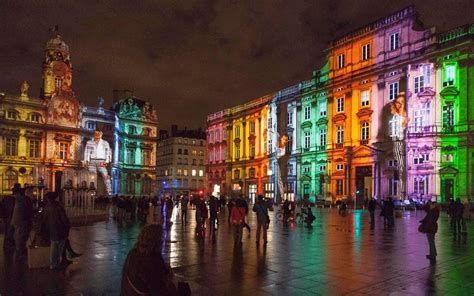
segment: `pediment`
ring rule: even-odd
[[[369,108],[363,108],[359,110],[356,114],[359,118],[368,117],[373,113],[373,112],[374,111]]]
[[[441,96],[446,97],[451,97],[458,96],[459,94],[459,92],[455,87],[451,86],[443,89],[440,93]]]
[[[458,173],[458,169],[455,168],[451,166],[448,166],[441,168],[439,171],[440,174],[452,174],[456,175]]]
[[[304,129],[305,128],[310,128],[312,127],[312,123],[310,121],[306,121],[300,126]]]
[[[310,176],[306,174],[305,174],[301,176],[300,181],[310,181],[312,180]]]
[[[315,123],[319,126],[324,125],[327,125],[328,121],[327,118],[323,117],[325,118],[321,118]]]
[[[418,93],[417,96],[420,97],[433,97],[437,94],[436,93],[431,87],[425,87],[423,91]]]
[[[342,121],[346,121],[344,120],[348,117],[345,114],[341,113],[336,115],[332,118],[332,120],[334,123]]]
[[[376,156],[378,152],[382,152],[381,151],[368,145],[360,145],[362,146],[358,146],[354,149],[353,150],[352,154],[354,158],[364,157],[371,156]]]

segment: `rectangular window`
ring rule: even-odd
[[[310,172],[310,166],[307,165],[303,167],[303,170],[304,174],[309,174]]]
[[[255,145],[256,144],[252,143],[250,145],[250,157],[255,157]]]
[[[398,194],[398,180],[394,178],[390,178],[388,179],[389,185],[389,195],[392,196],[397,196]]]
[[[203,169],[199,170],[199,176],[202,177],[203,177],[203,170],[201,170]]]
[[[310,105],[306,105],[305,107],[304,105],[304,120],[310,120],[311,116],[311,107]]]
[[[339,54],[338,57],[338,69],[340,69],[344,68],[345,64],[345,55],[343,54]]]
[[[389,160],[388,161],[388,167],[398,167],[398,161],[393,159]]]
[[[429,161],[429,153],[425,152],[426,153],[421,153],[415,156],[413,160],[413,163],[416,164],[421,164]]]
[[[293,123],[293,115],[291,111],[288,111],[287,116],[287,123],[288,125],[292,125]]]
[[[30,116],[30,121],[35,122],[39,122],[40,120],[40,115],[37,113],[32,113]]]
[[[197,172],[196,169],[192,169],[191,173],[192,171],[192,176],[196,176]]]
[[[234,173],[234,179],[240,179],[240,170],[235,170]]]
[[[213,156],[213,151],[209,151],[209,162],[212,163],[214,159]]]
[[[423,76],[419,76],[414,78],[414,93],[416,94],[420,92],[423,92],[424,88],[424,78]]]
[[[250,134],[253,134],[251,135],[255,134],[255,122],[253,121],[251,121],[249,127]]]
[[[455,66],[453,65],[449,65],[445,67],[445,75],[443,83],[444,88],[445,87],[454,85],[455,77]]]
[[[367,122],[363,122],[361,125],[361,140],[363,141],[367,141],[369,138],[369,123]],[[364,143],[362,144],[366,144],[368,143]]]
[[[235,128],[235,138],[240,138],[240,127],[238,126],[236,127]]]
[[[249,177],[251,178],[255,178],[255,174],[256,176],[255,172],[255,168],[250,168],[249,171]]]
[[[362,107],[366,107],[369,106],[370,102],[370,98],[369,94],[370,94],[368,90],[363,90],[365,91],[361,91],[361,105]]]
[[[6,138],[5,141],[5,155],[10,156],[17,156],[18,154],[18,138]]]
[[[290,163],[288,163],[287,166],[287,174],[290,176],[294,175],[293,174],[293,165]]]
[[[453,103],[450,102],[443,106],[443,127],[445,131],[452,131],[454,127],[454,108]]]
[[[216,162],[220,160],[220,157],[219,148],[216,148],[214,154],[215,152],[215,160]],[[193,160],[193,165],[195,162],[195,160]]]
[[[235,157],[236,159],[240,159],[240,145],[236,145],[235,148]]]
[[[442,159],[443,162],[453,162],[454,160],[454,155],[452,154],[443,154]]]
[[[336,112],[340,113],[338,112],[344,112],[344,98],[342,97],[338,98],[337,97]]]
[[[29,151],[28,156],[34,158],[40,157],[41,156],[40,151],[41,141],[37,139],[29,139],[28,142]]]
[[[343,180],[336,180],[336,195],[342,195],[343,193]]]
[[[399,84],[398,82],[394,82],[389,84],[389,101],[392,101],[396,99],[398,95],[399,91]]]
[[[325,129],[320,129],[320,146],[324,149],[327,144],[327,130]]]
[[[11,119],[13,120],[17,119],[17,117],[18,113],[16,111],[12,110],[7,110],[6,113],[6,117],[7,119]]]
[[[143,150],[142,153],[142,161],[143,165],[147,166],[151,165],[151,150]]]
[[[177,169],[177,176],[181,176],[182,174],[182,169]]]
[[[268,139],[268,147],[267,145],[268,151],[267,150],[268,154],[270,154],[274,151],[273,150],[272,140],[271,135]]]
[[[320,165],[319,168],[320,173],[321,172],[325,172],[326,170],[326,165]]]
[[[226,140],[226,131],[225,127],[222,131],[222,139],[225,140]]]
[[[397,115],[394,115],[389,121],[389,136],[391,137],[395,137],[400,135],[401,133],[401,116]]]
[[[272,129],[273,125],[272,124],[272,117],[270,116],[269,115],[267,123],[268,125],[268,129]]]
[[[428,193],[427,189],[428,187],[428,180],[427,176],[421,176],[419,177],[415,177],[414,180],[414,193],[422,195],[424,195]]]
[[[215,131],[215,138],[216,142],[219,142],[220,140],[220,133],[217,129],[217,131]]]
[[[214,135],[212,131],[210,132],[209,133],[209,142],[212,143],[213,141],[213,137]]]
[[[327,115],[327,107],[326,103],[323,102],[319,104],[319,109],[320,117],[326,117]]]
[[[69,143],[60,142],[59,145],[59,159],[63,160],[67,160],[69,155],[68,156],[69,147]]]
[[[344,140],[344,130],[343,126],[337,126],[336,129],[336,143],[339,144],[343,144]]]
[[[311,144],[311,133],[309,131],[305,131],[304,134],[304,147],[305,149],[309,149]]]
[[[370,44],[366,44],[362,46],[362,60],[365,61],[369,59],[370,57]]]
[[[400,45],[400,37],[398,32],[390,35],[390,46],[389,50],[392,51],[398,49]]]
[[[341,171],[344,170],[344,165],[342,164],[336,164],[336,169],[337,171]]]

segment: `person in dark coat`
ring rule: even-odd
[[[210,231],[215,230],[215,229],[217,222],[218,216],[219,204],[215,197],[213,196],[211,196],[209,202],[210,221]]]
[[[253,207],[253,211],[256,212],[257,216],[257,226],[256,239],[256,243],[259,244],[260,240],[260,235],[262,228],[263,230],[263,238],[265,245],[267,242],[267,228],[269,222],[269,218],[268,211],[269,205],[264,199],[263,195],[259,195],[258,198],[257,202],[255,203]]]
[[[15,198],[12,194],[4,198],[2,202],[2,216],[4,223],[5,228],[4,231],[4,244],[3,244],[5,252],[13,252],[15,248],[14,235],[14,229],[11,223],[15,202]]]
[[[11,221],[11,226],[13,227],[14,235],[14,239],[17,259],[26,257],[27,252],[26,245],[30,230],[31,230],[33,215],[33,205],[31,199],[27,196],[24,195],[24,191],[18,185],[13,190],[14,200],[15,198],[15,204],[13,210]]]
[[[420,232],[426,233],[428,242],[429,243],[430,253],[429,255],[426,255],[426,258],[432,260],[436,260],[437,253],[435,243],[435,234],[437,233],[438,227],[437,221],[440,213],[439,208],[437,204],[433,202],[428,202],[424,208],[427,213],[425,217],[420,221],[421,224],[419,228]]]
[[[391,197],[389,197],[387,201],[384,204],[384,216],[387,220],[387,225],[389,229],[394,227],[394,205],[393,201]]]
[[[181,220],[182,224],[186,224],[187,222],[187,215],[188,209],[189,199],[187,196],[183,196],[180,200],[181,214]]]
[[[151,224],[144,227],[141,231],[134,246],[129,252],[125,261],[122,272],[121,291],[121,296],[150,295],[179,295],[176,286],[173,281],[173,273],[170,265],[165,262],[161,253],[163,230],[159,225]]]
[[[456,235],[460,235],[462,231],[461,223],[463,215],[463,205],[460,200],[461,199],[456,199],[452,208],[451,216],[452,222],[453,220],[452,226],[454,237],[456,239]]]
[[[371,229],[374,229],[375,223],[375,214],[376,204],[377,204],[375,199],[372,197],[368,203],[368,210],[370,214],[370,218],[371,220],[370,225],[371,223]]]
[[[44,215],[43,219],[48,229],[51,243],[50,247],[51,249],[50,258],[50,269],[56,269],[60,268],[61,264],[61,259],[70,228],[70,222],[66,214],[64,207],[57,200],[58,194],[54,192],[50,192],[46,193],[47,203],[44,210]]]

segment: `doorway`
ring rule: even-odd
[[[63,172],[61,171],[56,171],[54,175],[54,189],[57,193],[61,192],[62,186],[62,180]]]
[[[359,204],[363,203],[364,201],[372,196],[372,166],[360,166],[356,167],[356,180],[355,178],[356,184],[356,192],[355,190],[356,196],[356,202]]]
[[[449,199],[454,199],[454,179],[444,179],[442,183],[442,187],[443,197],[445,202],[451,200]]]

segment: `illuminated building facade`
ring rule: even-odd
[[[206,175],[205,177],[206,145],[206,134],[202,129],[192,130],[185,129],[181,130],[175,125],[171,125],[171,132],[165,131],[160,131],[158,142],[158,149],[156,169],[157,169],[157,183],[158,189],[161,194],[168,193],[172,195],[177,194],[198,194],[203,193],[206,188],[205,183]]]
[[[275,176],[269,187],[275,193],[266,195],[292,199],[284,190],[284,184],[296,181],[294,198],[307,197],[312,201],[321,199],[334,201],[349,198],[361,203],[368,197],[385,198],[390,196],[399,199],[413,198],[446,200],[450,198],[462,198],[474,195],[474,163],[471,139],[474,126],[471,117],[474,112],[472,98],[474,48],[473,43],[474,25],[468,25],[443,33],[437,33],[435,28],[423,28],[413,7],[408,7],[354,31],[330,43],[326,51],[326,62],[321,69],[314,71],[312,79],[275,93],[259,108],[269,115],[263,142],[270,149],[278,149],[283,134],[294,147],[291,151],[286,150],[287,159],[276,156],[277,151],[271,150],[267,153],[269,172],[275,174],[276,163],[281,168],[287,165],[281,181]],[[230,110],[244,110],[251,103],[225,110],[233,120],[225,120],[229,132],[244,127],[247,121]],[[233,156],[226,161],[228,171],[242,170],[242,159]],[[234,150],[242,140],[231,135],[229,139]],[[293,89],[290,99],[280,99],[278,94]],[[289,164],[296,162],[295,177],[291,176]],[[294,121],[287,116],[296,105]],[[265,163],[265,156],[258,161]],[[248,194],[248,189],[244,188],[244,194]],[[286,116],[286,125],[282,119]]]
[[[207,130],[206,134],[207,140],[207,157],[205,161],[206,164],[207,184],[206,192],[216,195],[225,194],[229,188],[226,182],[226,171],[227,147],[228,143],[227,134],[227,124],[226,117],[229,113],[228,110],[223,110],[207,116]]]
[[[97,107],[84,106],[77,98],[72,89],[73,69],[68,46],[59,35],[47,42],[42,69],[43,84],[40,97],[29,96],[29,85],[25,81],[21,84],[20,95],[0,94],[0,195],[11,193],[11,189],[15,183],[34,185],[47,191],[60,191],[65,188],[91,188],[91,181],[99,194],[106,194],[100,175],[87,170],[84,156],[86,143],[92,139],[96,130],[102,131],[102,139],[108,142],[113,153],[113,194],[123,194],[138,195],[144,193],[151,194],[154,188],[157,118],[152,106],[148,103],[133,97],[115,103],[113,110],[103,108],[104,100],[100,99]],[[137,147],[137,165],[130,166],[117,157],[122,154],[124,148],[113,144],[120,143],[130,146],[132,141]],[[133,170],[135,188],[126,187],[118,181],[119,176],[128,177]],[[121,131],[134,123],[141,134],[130,135]],[[106,168],[110,173],[110,165]],[[143,153],[146,149],[149,153]]]

